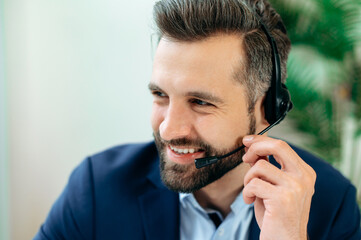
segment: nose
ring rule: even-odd
[[[186,108],[176,104],[170,104],[167,110],[163,120],[159,127],[160,136],[165,140],[169,140],[182,138],[187,137],[191,134],[192,127],[191,122],[192,121],[190,112]]]

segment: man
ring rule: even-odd
[[[153,72],[149,88],[154,97],[152,116],[155,143],[120,146],[87,158],[73,173],[66,188],[53,207],[35,239],[308,239],[360,239],[360,215],[355,198],[355,188],[333,168],[304,151],[290,146],[285,142],[256,134],[276,122],[269,121],[265,109],[269,100],[265,95],[270,86],[276,63],[273,59],[271,38],[267,37],[268,28],[279,50],[283,83],[286,77],[286,64],[290,43],[280,17],[267,1],[235,0],[163,0],[154,5],[154,13],[160,37],[154,61]],[[194,162],[205,157],[225,155],[243,144],[246,150],[237,151],[211,165],[196,169]]]

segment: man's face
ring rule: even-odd
[[[234,79],[235,73],[239,68],[243,55],[240,37],[233,35],[218,35],[202,41],[190,42],[181,42],[162,38],[159,44],[155,55],[152,78],[149,86],[154,98],[151,121],[157,147],[160,155],[162,180],[170,189],[181,192],[193,192],[220,178],[226,173],[241,163],[243,153],[239,152],[212,165],[199,170],[195,168],[194,159],[216,155],[222,155],[241,145],[242,136],[255,133],[255,119],[254,114],[249,114],[247,110],[247,99],[244,87]]]

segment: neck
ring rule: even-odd
[[[250,168],[248,164],[243,163],[227,173],[223,177],[216,181],[210,184],[195,192],[194,191],[194,195],[199,204],[204,208],[211,208],[220,211],[224,218],[229,214],[231,210],[230,206],[234,202],[235,198],[239,195],[243,188],[243,183],[244,177],[246,173]]]

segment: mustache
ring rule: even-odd
[[[190,146],[205,150],[205,151],[209,151],[212,148],[210,144],[207,143],[201,139],[196,139],[180,138],[168,140],[165,140],[161,138],[159,131],[155,132],[154,131],[153,135],[156,140],[163,145],[181,146],[185,147]]]

